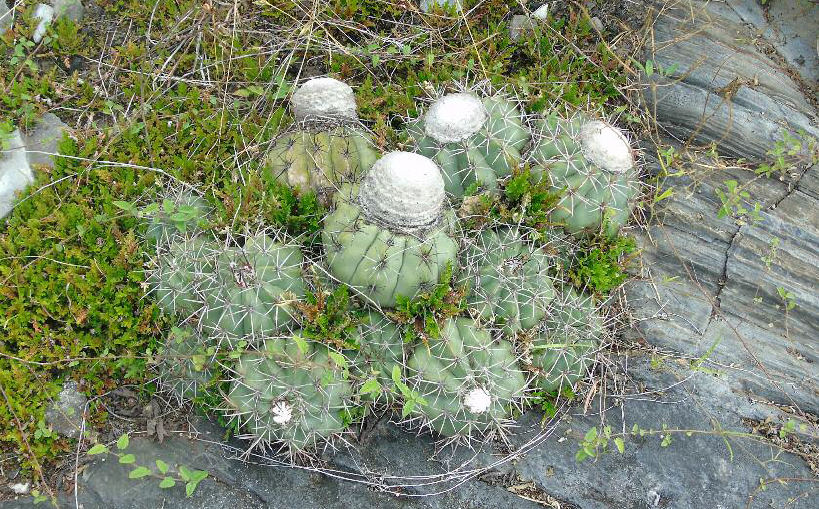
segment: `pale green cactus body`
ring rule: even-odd
[[[522,115],[514,103],[500,97],[485,97],[481,99],[472,94],[458,93],[444,96],[431,106],[425,116],[409,124],[407,134],[414,151],[432,159],[441,167],[447,192],[457,197],[462,197],[466,189],[478,181],[491,191],[498,188],[497,180],[511,175],[521,159],[521,152],[530,139],[530,134],[523,124]]]
[[[197,227],[199,222],[209,215],[211,208],[206,200],[186,190],[180,190],[169,195],[159,204],[159,208],[155,213],[151,214],[145,236],[150,241],[161,244],[166,244],[174,241],[184,234],[192,235]]]
[[[546,314],[549,304],[556,295],[549,271],[552,260],[544,253],[528,244],[517,229],[505,227],[498,230],[485,230],[475,239],[470,241],[466,254],[467,280],[471,287],[467,300],[470,307],[478,312],[481,318],[500,324],[506,334],[511,334],[534,327]]]
[[[208,350],[208,342],[188,326],[181,329],[174,330],[165,341],[160,354],[162,359],[158,367],[161,385],[169,389],[181,400],[192,400],[201,394],[201,389],[211,382],[214,377],[213,367],[214,363],[213,356]]]
[[[206,308],[201,317],[201,326],[211,335],[225,335],[229,339],[258,338],[291,328],[296,325],[294,301],[306,294],[302,276],[303,255],[298,247],[285,245],[275,242],[264,234],[247,238],[244,247],[224,249],[216,261],[215,281],[206,293]]]
[[[594,306],[593,296],[578,293],[573,289],[565,289],[553,303],[553,309],[548,319],[544,321],[541,332],[532,342],[532,364],[536,371],[534,386],[550,393],[565,389],[572,389],[578,381],[585,377],[595,360],[595,353],[599,346],[600,339],[605,330],[603,320]]]
[[[265,169],[269,177],[285,184],[301,192],[314,191],[321,194],[333,191],[343,184],[357,181],[371,167],[378,157],[377,149],[370,138],[364,132],[348,126],[338,126],[322,131],[300,130],[288,133],[276,140],[266,158]]]
[[[216,246],[200,237],[189,239],[179,239],[171,245],[169,251],[157,257],[157,267],[150,271],[147,279],[160,309],[167,314],[189,315],[198,311],[204,304],[202,294],[211,284],[214,268],[212,261]]]
[[[512,411],[520,402],[526,391],[527,379],[520,367],[512,344],[503,339],[493,340],[488,330],[480,328],[473,320],[465,318],[451,318],[444,323],[439,339],[429,339],[428,344],[422,343],[415,348],[407,364],[408,383],[427,403],[414,405],[413,417],[420,417],[423,423],[444,436],[464,440],[474,439],[481,435],[495,433],[502,437],[504,429],[512,422]]]
[[[227,399],[232,414],[250,439],[265,441],[274,447],[277,441],[291,454],[317,448],[345,430],[346,426],[341,417],[342,412],[350,408],[353,389],[326,346],[300,339],[297,331],[292,336],[267,339],[258,351],[250,350],[241,356],[235,366],[236,377],[232,383]]]
[[[359,350],[347,353],[353,367],[361,383],[374,378],[379,384],[382,390],[369,392],[361,396],[365,401],[390,404],[394,399],[393,383],[391,378],[394,366],[403,369],[404,355],[404,339],[402,329],[384,315],[374,311],[369,311],[350,339],[359,344]]]
[[[329,271],[335,278],[357,290],[367,298],[380,306],[394,307],[398,296],[409,298],[435,287],[448,264],[456,264],[457,246],[451,235],[454,228],[454,214],[451,210],[443,211],[443,185],[439,171],[431,161],[417,154],[394,152],[383,157],[370,171],[359,189],[351,187],[342,188],[335,198],[335,209],[325,220],[322,236]]]
[[[617,129],[603,121],[589,119],[584,115],[578,114],[567,120],[552,116],[539,122],[538,126],[542,137],[534,146],[529,157],[536,165],[532,170],[533,174],[547,178],[553,191],[565,191],[564,195],[550,216],[552,220],[563,225],[566,231],[573,234],[598,231],[605,225],[607,235],[613,235],[628,222],[639,187],[633,152],[626,137]]]

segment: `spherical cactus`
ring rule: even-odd
[[[214,378],[214,362],[213,355],[209,351],[208,340],[189,327],[179,329],[174,328],[165,341],[160,353],[162,359],[158,365],[159,377],[161,386],[168,389],[181,401],[194,399],[201,394],[201,390]]]
[[[148,241],[160,245],[168,245],[185,234],[190,237],[198,233],[197,227],[199,222],[210,214],[211,208],[207,201],[187,189],[181,188],[169,188],[162,197],[161,201],[153,205],[154,211],[145,215],[149,220],[145,236]]]
[[[549,304],[556,295],[549,272],[552,261],[543,251],[534,248],[527,243],[518,229],[508,227],[497,230],[485,230],[475,239],[469,239],[465,264],[471,289],[467,299],[468,304],[483,319],[492,321],[502,326],[505,333],[510,334],[534,327],[546,314]]]
[[[412,150],[432,159],[441,167],[447,192],[457,197],[462,197],[466,189],[478,181],[489,189],[497,189],[497,180],[510,175],[521,159],[521,152],[531,136],[523,125],[521,113],[513,103],[500,97],[486,97],[482,99],[471,93],[454,93],[442,97],[433,104],[423,117],[409,124],[407,134]]]
[[[147,282],[161,310],[168,314],[186,317],[196,313],[204,304],[203,292],[211,286],[214,268],[213,260],[218,247],[202,235],[189,239],[179,238],[171,244],[169,249],[156,257],[154,267],[148,271]]]
[[[247,438],[274,446],[277,441],[284,452],[292,454],[317,448],[343,431],[346,427],[340,414],[349,409],[353,392],[333,354],[326,346],[301,339],[296,331],[292,336],[267,339],[258,351],[248,351],[239,358],[235,367],[235,376],[226,399],[230,414],[237,419]]]
[[[420,417],[422,423],[444,436],[458,440],[467,441],[480,435],[493,434],[503,438],[503,431],[512,423],[513,409],[518,406],[526,390],[527,378],[517,364],[518,359],[511,343],[503,339],[493,340],[488,330],[480,328],[474,321],[466,318],[452,318],[445,322],[438,339],[430,339],[428,344],[422,343],[416,347],[407,364],[408,383],[427,404],[416,404],[413,408],[413,417]]]
[[[275,141],[266,158],[265,169],[269,178],[294,188],[299,192],[315,191],[324,202],[326,196],[345,182],[353,182],[373,165],[379,155],[376,148],[364,129],[357,121],[355,98],[352,89],[347,85],[331,78],[318,78],[306,82],[292,95],[291,106],[294,116],[299,123],[296,129],[286,132]]]
[[[266,235],[261,234],[248,238],[242,248],[229,248],[222,250],[216,261],[215,280],[205,293],[205,308],[201,317],[201,325],[209,334],[226,337],[229,341],[233,339],[257,339],[294,326],[296,313],[293,301],[306,295],[302,275],[303,255],[298,247],[286,245],[276,242]]]
[[[448,264],[456,264],[457,245],[451,236],[454,226],[454,213],[450,210],[444,211],[445,194],[440,170],[431,160],[416,154],[404,152],[392,152],[381,158],[368,173],[358,190],[352,187],[344,188],[335,196],[335,209],[325,220],[322,236],[329,271],[335,278],[359,291],[367,298],[380,306],[394,307],[398,296],[412,298],[417,294],[434,288]]]
[[[538,123],[542,136],[531,151],[530,158],[537,166],[533,168],[533,173],[546,176],[553,191],[565,190],[565,194],[551,214],[551,220],[564,225],[567,232],[574,234],[597,231],[604,227],[607,234],[614,235],[629,219],[639,187],[633,151],[626,137],[615,127],[601,120],[590,120],[585,115],[579,114],[571,119],[565,120],[553,116]]]
[[[579,294],[573,289],[565,289],[553,302],[553,308],[548,319],[543,322],[541,331],[531,344],[531,353],[532,365],[536,374],[534,384],[536,388],[552,393],[568,388],[573,389],[576,382],[586,376],[595,359],[594,355],[598,348],[600,339],[605,330],[603,320],[595,308],[593,297],[585,294]]]
[[[392,402],[394,393],[391,389],[393,383],[391,377],[393,370],[397,365],[401,370],[404,363],[404,339],[402,330],[399,326],[380,313],[370,310],[363,321],[352,335],[351,339],[359,344],[359,350],[350,353],[351,362],[362,389],[361,395],[365,401],[388,404]],[[381,390],[371,390],[366,385],[369,380],[376,380]]]

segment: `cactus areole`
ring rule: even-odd
[[[357,120],[356,105],[354,93],[351,87],[344,83],[332,78],[327,77],[312,79],[306,82],[295,91],[290,101],[291,109],[296,120],[301,121],[312,119]]]

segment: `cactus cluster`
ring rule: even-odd
[[[533,394],[571,388],[590,371],[606,331],[594,298],[566,286],[564,260],[572,254],[571,237],[557,230],[538,233],[538,244],[517,224],[494,224],[474,232],[460,228],[452,204],[476,181],[493,190],[525,159],[537,162],[537,173],[568,193],[553,214],[570,234],[625,224],[635,192],[633,155],[624,137],[607,124],[580,116],[568,120],[548,119],[541,122],[541,134],[533,140],[514,101],[462,92],[443,97],[407,129],[414,152],[394,151],[378,157],[365,132],[358,128],[353,90],[333,79],[310,80],[294,94],[291,106],[298,127],[275,140],[263,171],[292,187],[327,193],[330,211],[323,220],[320,245],[303,249],[284,235],[262,232],[215,237],[197,227],[186,230],[172,214],[155,218],[148,237],[157,241],[157,252],[147,280],[159,308],[178,319],[184,338],[168,339],[163,351],[179,358],[159,361],[160,381],[181,399],[193,399],[218,371],[223,404],[218,408],[234,419],[243,437],[292,455],[324,448],[365,414],[400,409],[404,422],[457,442],[503,437]],[[305,297],[326,286],[343,285],[354,291],[352,311],[357,316],[338,329],[317,327],[332,318],[305,315],[323,312],[317,298],[305,303]],[[447,314],[406,315],[414,303],[452,301]],[[179,194],[175,201],[204,214],[208,204]],[[315,330],[343,330],[343,343],[317,334]],[[446,295],[439,292],[454,282],[459,290]]]

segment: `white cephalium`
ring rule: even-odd
[[[582,152],[585,158],[597,166],[612,173],[623,173],[634,168],[634,160],[633,153],[627,138],[615,127],[601,120],[592,120],[582,125],[580,129],[579,138]]]
[[[425,229],[437,223],[441,217],[445,196],[443,179],[439,167],[431,160],[416,153],[395,151],[387,154],[377,161],[362,182],[359,193],[359,203],[367,220],[393,230],[413,232]]]
[[[486,123],[488,116],[486,109],[481,101],[476,95],[469,93],[455,93],[446,95],[434,102],[426,114],[424,128],[426,134],[441,143],[453,143],[463,141],[478,132]]]
[[[463,399],[463,405],[469,412],[478,414],[486,412],[490,407],[492,400],[491,395],[484,389],[479,387],[473,389],[466,394]]]
[[[296,120],[301,121],[309,119],[332,119],[345,121],[349,120],[353,121],[357,120],[355,96],[351,87],[344,83],[333,78],[325,77],[311,79],[299,87],[294,93],[290,101],[291,109]]]

